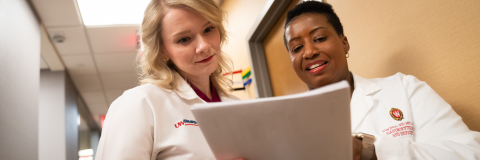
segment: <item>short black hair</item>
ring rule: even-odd
[[[332,6],[330,4],[322,2],[314,1],[306,1],[297,5],[292,9],[287,12],[286,21],[284,28],[285,30],[289,24],[297,17],[303,14],[308,13],[318,13],[324,15],[327,19],[327,20],[334,29],[339,37],[344,36],[343,27],[337,15],[334,11]],[[284,32],[284,42],[287,49],[288,51],[287,41]]]

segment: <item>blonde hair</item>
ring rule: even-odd
[[[211,0],[151,0],[146,9],[144,14],[144,18],[141,27],[141,32],[142,48],[137,56],[137,59],[140,64],[139,67],[141,69],[140,78],[140,84],[151,83],[165,89],[174,90],[178,90],[178,83],[177,79],[183,77],[178,77],[177,67],[170,61],[163,61],[162,55],[166,52],[162,38],[162,20],[164,17],[168,8],[184,8],[191,9],[199,13],[211,23],[217,26],[220,34],[220,38],[222,46],[227,40],[225,29],[223,25],[223,21],[225,18],[225,12]],[[217,89],[221,93],[228,96],[227,91],[231,91],[232,80],[231,80],[221,75],[225,72],[227,73],[231,72],[232,61],[225,53],[221,52],[219,63],[215,71],[210,75],[212,83]]]

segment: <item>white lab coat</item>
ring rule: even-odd
[[[112,103],[107,113],[95,159],[100,160],[151,160],[160,159],[164,160],[211,159],[215,158],[209,147],[198,125],[195,125],[195,119],[189,108],[196,103],[207,103],[197,96],[197,95],[184,79],[179,79],[179,91],[170,91],[162,89],[152,84],[145,84],[126,91],[117,99]],[[231,94],[227,97],[219,93],[222,102],[236,100],[240,100]]]
[[[435,91],[424,82],[419,80],[413,76],[398,73],[394,75],[386,78],[370,79],[366,79],[354,74],[354,79],[355,89],[352,96],[351,103],[351,110],[352,132],[362,132],[374,135],[376,138],[375,147],[377,156],[379,160],[390,159],[400,160],[411,159],[442,159],[449,160],[472,159],[480,159],[480,132],[470,131],[461,118],[451,107],[448,103],[441,98]],[[391,108],[398,108],[403,114],[403,118],[399,121],[395,120],[390,114]]]

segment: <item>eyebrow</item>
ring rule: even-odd
[[[313,34],[315,32],[320,29],[326,29],[323,27],[318,27],[316,28],[315,28],[309,32],[309,35]],[[299,39],[300,39],[299,35],[298,37],[295,37],[289,40],[288,43],[289,43],[294,40]]]
[[[190,30],[187,30],[183,31],[173,34],[173,36],[181,35],[187,33],[192,32]],[[211,24],[211,22],[207,22],[203,25],[201,26],[204,27],[210,24]]]
[[[212,23],[209,21],[205,23],[202,27],[204,27]]]

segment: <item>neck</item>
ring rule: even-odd
[[[348,82],[350,86],[350,92],[351,90],[350,94],[351,93],[350,95],[352,96],[354,89],[354,84],[353,75],[350,71],[346,79]]]
[[[209,99],[212,99],[212,96],[210,88],[210,75],[207,75],[197,76],[185,73],[180,73],[183,77],[205,94]]]
[[[354,84],[353,75],[350,71],[347,75],[348,76],[344,79],[349,83],[351,94],[350,95],[352,96],[354,89]],[[309,86],[306,86],[308,87],[308,90],[316,89]]]

